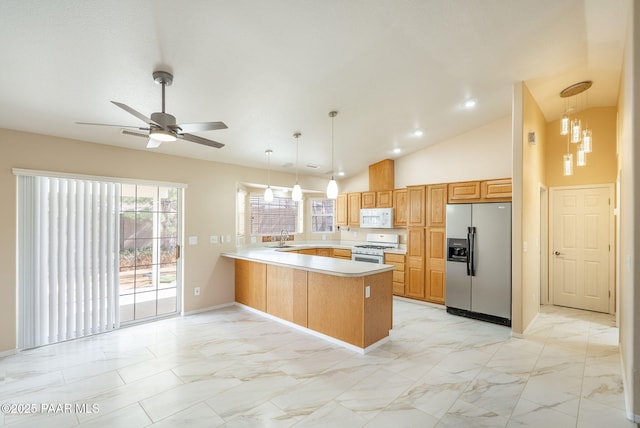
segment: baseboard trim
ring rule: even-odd
[[[13,350],[1,351],[0,354],[0,358],[9,356],[14,355],[18,353],[18,350],[16,349],[11,349]]]
[[[188,316],[211,311],[221,309],[227,307],[232,306],[236,303],[234,302],[229,302],[231,303],[227,303],[219,305],[194,310],[186,312],[184,312],[180,315],[184,316]]]
[[[321,333],[277,317],[237,302],[234,303],[238,307],[266,318],[277,322],[305,333],[325,340],[334,344],[348,349],[364,355],[374,349],[387,342],[390,338],[389,336],[385,337],[365,348],[362,348]]]

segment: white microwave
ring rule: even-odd
[[[393,228],[393,208],[373,208],[369,209],[360,209],[360,228]]]

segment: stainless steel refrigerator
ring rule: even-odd
[[[448,204],[446,222],[447,251],[446,274],[446,291],[445,304],[449,313],[465,316],[510,326],[511,322],[511,202],[502,203]]]

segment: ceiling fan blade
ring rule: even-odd
[[[150,149],[159,148],[162,143],[161,141],[153,139],[154,138],[149,138],[146,148]]]
[[[149,130],[149,128],[140,127],[136,126],[123,125],[111,124],[97,123],[79,122],[75,122],[76,124],[85,125],[86,125],[107,126],[125,128],[129,128],[143,130]]]
[[[149,134],[147,133],[142,133],[138,132],[130,131],[126,129],[122,129],[121,132],[124,135],[128,135],[140,137],[145,138],[149,138]]]
[[[147,117],[141,113],[126,105],[122,103],[111,101],[113,104],[117,106],[146,123],[149,124],[153,123],[159,125],[157,126],[161,126],[158,124]]]
[[[223,122],[202,122],[198,123],[181,124],[177,125],[180,129],[182,133],[186,133],[207,131],[211,130],[228,129],[227,125]]]
[[[182,139],[199,144],[205,145],[210,147],[219,148],[223,147],[224,144],[211,140],[191,134],[178,134],[176,138]]]

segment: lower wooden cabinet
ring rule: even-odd
[[[446,233],[444,228],[426,228],[426,261],[425,292],[425,300],[434,303],[445,304],[445,285],[446,263]]]
[[[266,264],[237,259],[235,262],[235,300],[240,303],[245,305],[266,312]]]
[[[350,249],[338,248],[332,248],[331,251],[331,257],[343,259],[351,260],[352,256],[352,253]]]
[[[407,239],[406,270],[405,279],[406,277],[405,296],[413,298],[424,299],[425,295],[425,228],[408,228],[407,233]]]
[[[317,255],[317,248],[305,248],[307,249],[303,249],[296,251],[301,254],[312,255]]]
[[[393,295],[405,296],[405,255],[401,254],[390,253],[386,253],[384,263],[395,266],[395,270],[393,272],[393,280],[392,284],[393,288]]]
[[[332,249],[330,248],[318,248],[316,249],[317,253],[316,254],[317,256],[332,257]]]
[[[305,327],[307,326],[307,271],[289,268],[273,265],[266,265],[266,312],[277,317]]]

